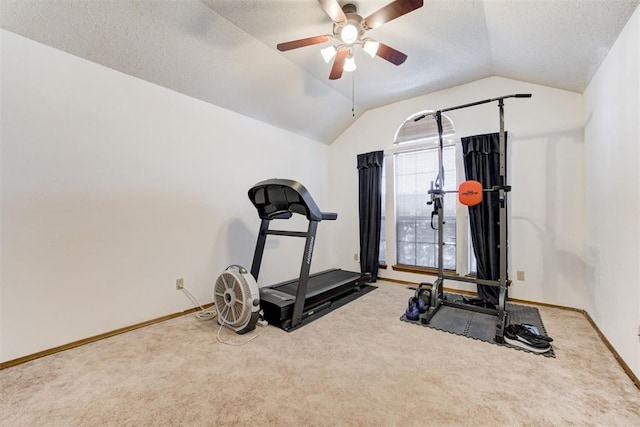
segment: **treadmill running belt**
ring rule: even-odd
[[[357,272],[334,269],[314,274],[309,276],[307,291],[303,297],[304,301],[302,322],[292,327],[291,322],[293,310],[297,295],[298,287],[298,279],[296,279],[260,289],[261,305],[265,320],[288,331],[293,330],[367,293],[376,287],[366,284],[369,276]]]
[[[306,293],[307,297],[315,296],[332,288],[337,287],[346,282],[350,282],[360,277],[361,274],[343,270],[329,270],[314,274],[309,276]],[[272,286],[270,288],[295,296],[298,288],[298,280],[297,279]]]

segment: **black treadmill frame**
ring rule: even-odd
[[[314,315],[323,308],[328,308],[332,303],[324,304],[349,292],[360,290],[359,286],[368,281],[370,276],[366,274],[354,273],[353,285],[351,289],[343,283],[338,283],[332,288],[327,291],[324,298],[307,299],[307,294],[316,233],[319,221],[337,219],[337,213],[323,212],[319,209],[304,186],[297,181],[282,179],[271,179],[260,182],[249,190],[249,198],[256,207],[261,218],[261,223],[251,269],[251,273],[257,282],[268,235],[305,238],[305,243],[293,308],[292,315],[290,321],[279,322],[281,327],[286,330],[292,330],[302,325],[304,319]],[[288,195],[297,200],[286,200],[273,210],[267,209],[255,199],[259,197],[256,193],[270,186],[293,190]],[[305,215],[309,221],[307,232],[270,229],[271,221],[275,219],[290,219],[294,212]],[[293,282],[289,281],[268,287],[275,290],[278,286]],[[287,192],[283,190],[282,197],[288,199]],[[333,304],[334,309],[343,304]]]
[[[263,218],[261,224],[251,269],[251,274],[257,281],[266,242],[267,235],[273,235],[305,238],[304,254],[299,275],[297,292],[296,292],[292,318],[292,326],[296,326],[301,321],[305,303],[306,295],[309,279],[310,268],[318,222],[310,219],[307,232],[300,232],[280,230],[270,230],[269,226],[272,220]]]

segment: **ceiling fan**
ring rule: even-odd
[[[371,57],[378,56],[397,66],[406,61],[407,55],[382,43],[365,36],[366,32],[423,6],[423,0],[395,0],[365,18],[359,15],[354,4],[348,3],[341,7],[337,0],[318,0],[321,6],[333,22],[333,29],[332,34],[311,37],[277,44],[277,50],[285,51],[336,40],[339,42],[338,46],[329,46],[321,50],[322,55],[327,63],[332,59],[334,60],[329,77],[332,80],[339,79],[345,71],[353,71],[356,67],[353,55],[354,45],[360,45]]]

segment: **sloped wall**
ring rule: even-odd
[[[203,303],[212,301],[212,284],[226,266],[239,263],[250,267],[259,221],[246,191],[259,180],[276,177],[296,179],[305,184],[321,208],[328,210],[326,184],[327,146],[81,59],[2,30],[2,143],[1,148],[2,228],[0,361],[5,361],[192,307],[187,298],[175,289],[175,279],[184,278],[186,288]],[[302,239],[271,238],[268,242],[259,283],[268,284],[298,276],[303,247]],[[314,272],[328,267],[329,250],[333,250],[323,235],[328,226],[320,227],[313,265]],[[298,225],[306,229],[306,223],[294,220],[287,227]]]

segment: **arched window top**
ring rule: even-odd
[[[394,145],[404,144],[418,142],[423,142],[438,138],[438,128],[435,116],[435,111],[431,110],[425,110],[416,113],[408,117],[399,127],[396,132],[394,139]],[[451,136],[455,134],[455,130],[454,125],[450,118],[442,113],[443,136]],[[424,117],[417,121],[414,119]]]

